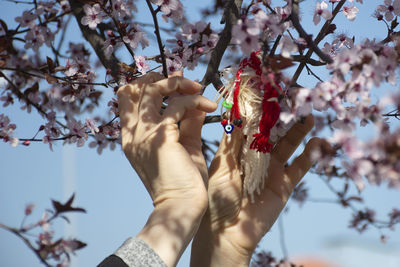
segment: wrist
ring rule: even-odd
[[[146,224],[136,237],[144,241],[157,253],[167,266],[175,266],[183,252],[187,246],[197,230],[203,214],[207,206],[203,204],[196,203],[197,207],[193,210],[190,206],[194,202],[172,200],[168,199],[157,203]],[[200,207],[205,206],[205,208]]]
[[[213,231],[203,221],[193,240],[191,255],[191,267],[204,266],[236,266],[240,267],[249,266],[253,251],[250,251],[244,248],[238,246],[225,237],[223,232]]]

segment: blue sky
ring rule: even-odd
[[[50,199],[65,201],[74,191],[76,195],[75,205],[86,208],[87,213],[70,216],[72,223],[67,228],[63,222],[55,225],[56,234],[71,237],[76,237],[89,244],[86,248],[78,252],[72,266],[94,266],[111,253],[128,237],[136,235],[144,224],[152,209],[151,201],[139,179],[132,169],[119,147],[114,151],[105,150],[101,156],[93,149],[57,144],[52,152],[44,144],[33,144],[29,147],[19,146],[15,148],[0,142],[0,222],[12,226],[18,226],[21,222],[25,205],[29,203],[36,203],[36,208],[31,216],[36,220],[40,218],[43,211],[51,205]],[[390,232],[387,244],[379,243],[379,233],[373,229],[362,235],[347,228],[351,212],[333,204],[307,203],[300,209],[296,203],[289,202],[288,211],[282,219],[285,232],[285,240],[290,256],[315,255],[337,263],[344,267],[369,266],[379,266],[375,262],[386,261],[384,266],[400,266],[400,230]],[[371,38],[382,38],[386,34],[384,25],[375,22],[370,16],[374,9],[373,1],[367,1],[364,5],[356,4],[360,10],[359,17],[353,22],[348,22],[342,14],[338,14],[337,25],[344,25],[340,31],[352,35]],[[11,234],[0,229],[0,266],[41,266],[39,262],[20,240]],[[378,187],[368,187],[363,193],[368,205],[376,209],[378,217],[386,215],[392,207],[400,207],[399,191],[388,190],[384,184]],[[6,113],[18,126],[16,133],[20,137],[31,136],[43,120],[34,112],[28,115],[16,106],[7,108],[0,107],[0,113]],[[319,178],[309,174],[305,179],[311,190],[311,195],[315,198],[333,199],[334,195],[329,191]],[[273,251],[275,255],[281,256],[278,225],[277,223],[261,242],[260,247]],[[26,7],[1,0],[0,17],[12,25],[14,17],[21,14]],[[315,34],[321,25],[315,27],[312,21],[312,16],[314,1],[305,1],[302,16],[306,30]],[[200,19],[196,11],[206,5],[204,1],[194,1],[182,0],[192,21]],[[219,139],[223,132],[219,125],[206,125],[203,134],[209,139]],[[139,19],[149,20],[150,16],[143,0],[139,2]],[[73,40],[81,38],[74,20],[66,38]],[[192,79],[201,79],[205,68],[199,68],[193,72],[187,72],[186,76]],[[304,73],[300,83],[309,86],[314,85],[315,81]],[[189,254],[186,252],[178,266],[188,266]],[[153,47],[143,52],[147,54],[155,53]],[[210,89],[209,97],[213,98],[214,92]],[[213,26],[218,27],[217,21],[213,21]]]

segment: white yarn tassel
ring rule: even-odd
[[[241,171],[243,176],[245,177],[243,183],[243,188],[245,196],[250,196],[250,201],[254,203],[254,193],[260,194],[262,189],[263,189],[268,175],[267,171],[269,166],[270,154],[266,153],[258,152],[254,149],[250,149],[250,145],[253,140],[253,135],[258,132],[259,121],[262,114],[261,104],[262,102],[262,96],[260,91],[249,86],[242,86],[238,98],[239,108],[243,122],[243,134],[247,137],[243,143],[240,158]],[[246,81],[242,81],[242,84],[247,84]]]

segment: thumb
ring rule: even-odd
[[[183,117],[180,122],[179,133],[179,141],[183,146],[189,154],[192,160],[196,165],[200,172],[206,185],[208,184],[208,175],[206,163],[203,155],[201,143],[201,131],[205,116],[205,112],[196,109],[192,109],[187,111]]]
[[[229,172],[235,169],[239,169],[239,158],[244,136],[240,130],[236,129],[230,134],[224,134],[219,147],[215,156],[211,164],[209,169],[209,173],[210,177],[214,174],[218,172]]]

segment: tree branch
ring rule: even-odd
[[[326,33],[330,25],[344,4],[345,4],[346,0],[341,0],[337,5],[333,11],[332,14],[332,18],[326,21],[319,33],[313,42],[316,46],[317,46],[322,39],[326,36]],[[307,63],[301,62],[292,78],[291,85],[296,84],[297,80],[299,77],[306,64]],[[306,54],[305,57],[306,62],[311,56],[314,51],[312,50],[314,49],[309,49]],[[293,5],[294,9],[297,5],[297,11],[298,9],[298,0],[294,0]],[[293,8],[292,10],[293,13]]]
[[[46,262],[41,256],[38,250],[34,247],[33,246],[30,241],[21,234],[17,229],[9,227],[5,225],[0,223],[0,228],[2,228],[14,234],[20,238],[27,246],[30,250],[32,250],[39,259],[45,266],[50,267],[52,266]]]
[[[312,40],[312,35],[307,34],[303,27],[301,25],[299,21],[298,12],[299,10],[298,1],[293,1],[292,10],[292,12],[290,16],[290,20],[291,20],[294,27],[302,38],[306,41],[311,50],[317,54],[321,59],[327,63],[332,63],[333,61],[330,56],[321,51],[317,44]]]
[[[149,0],[146,0],[146,2],[150,10],[153,20],[155,29],[154,32],[157,38],[158,45],[162,62],[163,68],[163,74],[166,78],[168,77],[168,73],[167,69],[166,60],[164,52],[164,47],[162,43],[157,17],[157,14]]]
[[[313,66],[322,66],[326,65],[326,63],[316,60],[310,58],[306,58],[306,56],[302,55],[293,55],[292,57],[293,61],[299,62],[312,65]]]
[[[240,17],[240,12],[242,4],[242,0],[230,0],[228,5],[226,6],[224,14],[221,23],[225,22],[225,26],[220,35],[220,37],[216,45],[211,54],[210,60],[208,64],[206,72],[201,82],[205,88],[207,86],[211,83],[213,84],[215,88],[219,88],[222,84],[219,77],[218,70],[221,60],[224,54],[226,49],[230,42],[232,35],[232,27]]]
[[[203,124],[204,125],[210,123],[214,123],[221,122],[222,120],[222,116],[220,115],[209,115],[211,116],[206,116],[204,121]]]
[[[32,106],[42,115],[46,118],[47,116],[47,114],[40,105],[32,102],[26,95],[21,92],[18,88],[4,73],[0,71],[0,77],[2,77],[10,84],[12,93],[16,95],[19,98],[17,99],[23,100],[25,101],[27,105],[31,105]],[[64,128],[65,129],[68,127],[59,121],[57,120],[56,120],[57,124]]]
[[[111,70],[111,75],[115,78],[119,78],[119,73],[118,60],[113,53],[108,57],[104,52],[103,43],[104,45],[105,40],[96,30],[92,30],[89,28],[81,24],[81,18],[85,15],[82,7],[82,3],[77,0],[69,0],[71,7],[73,13],[76,19],[84,38],[90,43],[93,49],[104,67]]]

